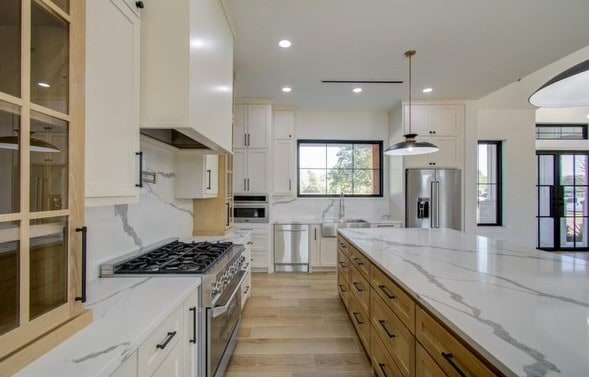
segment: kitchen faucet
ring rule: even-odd
[[[339,207],[339,219],[342,220],[345,216],[345,208],[344,199],[344,195],[343,190],[340,194]]]

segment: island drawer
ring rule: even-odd
[[[338,292],[345,307],[346,307],[347,310],[349,307],[350,294],[350,290],[348,281],[342,278],[342,274],[338,272]]]
[[[375,372],[375,375],[379,377],[392,377],[403,376],[396,365],[389,353],[387,352],[386,347],[378,336],[373,336],[371,342],[371,350],[370,354],[372,362],[372,367]]]
[[[373,290],[371,297],[371,320],[373,329],[372,333],[375,338],[377,333],[385,347],[389,352],[396,365],[404,377],[411,377],[415,376],[415,339],[413,335],[389,307],[383,301]]]
[[[376,293],[391,309],[414,335],[415,332],[415,311],[416,307],[415,303],[411,297],[386,275],[382,271],[373,266],[371,283],[373,288]]]
[[[338,249],[338,272],[342,274],[347,281],[349,282],[350,278],[350,273],[351,267],[350,262],[347,256],[340,250],[342,249]]]
[[[445,377],[447,376],[443,371],[432,358],[419,343],[417,343],[416,354],[416,377]]]
[[[355,248],[350,246],[350,260],[353,266],[355,266],[362,275],[369,282],[371,278],[370,274],[371,272],[371,263],[368,258]]]
[[[344,239],[341,235],[338,235],[338,239],[337,244],[338,250],[340,250],[348,257],[349,257],[350,249],[350,245],[348,241]]]
[[[370,323],[370,319],[356,298],[352,295],[350,295],[350,304],[349,311],[352,322],[365,349],[367,354],[370,354],[370,342],[371,334]]]
[[[178,342],[182,336],[183,322],[183,306],[181,306],[173,312],[140,346],[138,352],[139,376],[151,376],[154,372],[165,359]]]
[[[352,268],[351,275],[350,286],[349,284],[350,289],[366,313],[370,313],[370,293],[371,289],[369,284],[367,280],[360,274],[356,268]]]
[[[425,311],[419,306],[416,311],[416,335],[419,342],[432,357],[448,376],[467,376],[486,377],[496,376],[481,360],[461,343],[448,331]]]

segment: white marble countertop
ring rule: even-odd
[[[411,229],[373,228],[340,230],[341,234],[362,251],[377,265],[387,271],[425,306],[435,313],[501,370],[510,375],[537,377],[546,376],[589,377],[589,263],[581,259],[529,249],[484,237],[470,235],[447,229]]]
[[[140,278],[117,278],[99,279],[89,282],[87,287],[88,297],[86,307],[93,310],[93,323],[65,341],[49,352],[16,374],[15,377],[46,377],[50,376],[69,377],[106,377],[113,373],[127,357],[131,355],[163,321],[187,298],[190,293],[200,285],[200,277],[142,277]]]
[[[245,244],[247,237],[251,235],[252,231],[250,230],[235,230],[223,236],[194,236],[182,241],[186,242],[190,242],[194,241],[199,242],[205,241],[214,242],[220,241],[223,242],[232,242],[235,244]]]
[[[273,224],[281,224],[279,225],[288,224],[320,224],[326,222],[332,222],[335,220],[330,218],[326,219],[316,218],[295,218],[291,219],[281,219],[273,221]],[[385,219],[366,217],[359,217],[371,224],[376,224],[403,223],[399,220]]]

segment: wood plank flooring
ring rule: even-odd
[[[372,377],[370,362],[364,351],[346,311],[337,294],[335,272],[307,274],[287,274],[283,273],[267,274],[252,274],[252,294],[245,308],[242,318],[242,326],[235,351],[225,377]]]

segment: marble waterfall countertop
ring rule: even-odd
[[[530,249],[483,237],[470,235],[447,229],[410,229],[374,228],[340,230],[341,234],[355,246],[360,249],[380,268],[387,271],[423,305],[433,312],[497,367],[508,375],[527,376],[552,376],[589,377],[589,263],[581,259]]]
[[[235,244],[245,244],[247,237],[251,235],[252,231],[250,230],[243,230],[237,229],[223,236],[194,236],[182,241],[185,242],[193,242],[191,241],[200,242],[204,241],[213,242],[231,242]]]
[[[99,279],[89,282],[87,288],[88,298],[85,306],[93,311],[93,323],[65,341],[17,373],[15,377],[46,377],[50,376],[69,377],[106,377],[111,375],[148,337],[188,296],[191,292],[199,286],[201,281],[200,277],[140,277],[138,278],[117,278]]]

